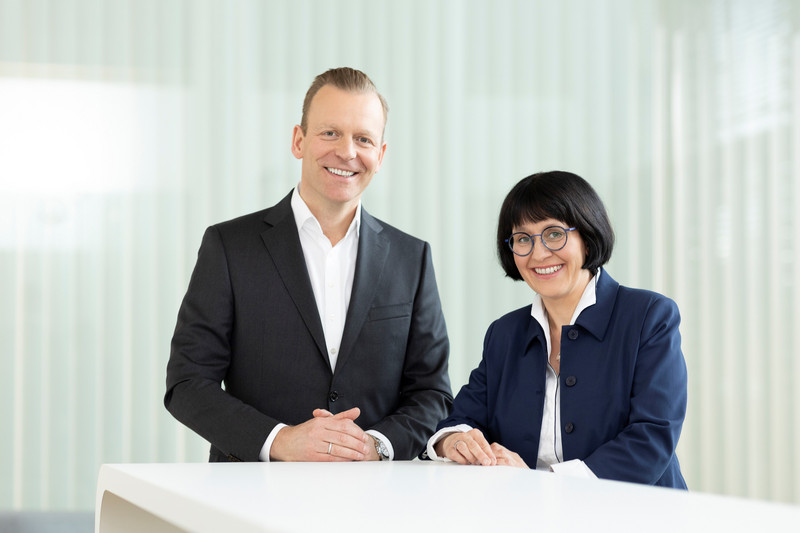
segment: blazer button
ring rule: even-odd
[[[575,385],[577,381],[576,377],[574,376],[568,376],[565,381],[566,385],[569,387],[571,387]]]
[[[578,338],[579,334],[578,330],[574,328],[569,330],[568,334],[568,338],[571,340],[575,340]]]
[[[572,423],[567,423],[565,427],[565,432],[569,434],[573,432],[574,430],[574,424]]]
[[[337,391],[332,391],[329,395],[329,400],[332,402],[334,402],[338,400],[339,396]]]

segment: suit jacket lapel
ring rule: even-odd
[[[261,233],[262,239],[288,292],[295,304],[303,320],[319,349],[321,355],[329,364],[323,330],[311,284],[291,207],[291,193],[267,212],[264,220],[269,227]]]
[[[366,320],[380,282],[390,247],[389,242],[381,236],[382,225],[362,208],[357,260],[351,296],[337,362],[336,369],[340,369],[346,363],[358,336]]]

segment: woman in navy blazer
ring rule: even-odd
[[[499,258],[507,276],[527,283],[534,292],[534,303],[495,320],[486,333],[482,360],[454,401],[451,415],[440,423],[428,444],[428,454],[432,459],[449,460],[463,464],[508,465],[686,489],[675,450],[687,408],[687,372],[681,349],[679,309],[672,300],[654,292],[620,286],[602,267],[611,256],[615,237],[602,202],[591,186],[576,174],[557,171],[535,174],[520,181],[506,197],[499,218],[497,244]]]

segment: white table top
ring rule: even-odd
[[[362,530],[367,526],[371,532],[452,530],[517,531],[667,532],[706,531],[800,531],[800,507],[610,481],[571,478],[544,472],[506,467],[481,467],[419,461],[402,462],[342,463],[119,464],[102,466],[98,480],[96,521],[98,525],[105,491],[110,492],[148,512],[186,530],[200,532],[322,531],[326,532]]]

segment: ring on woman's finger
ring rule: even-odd
[[[327,449],[327,454],[331,454],[332,446],[332,442],[329,442],[328,451]]]

